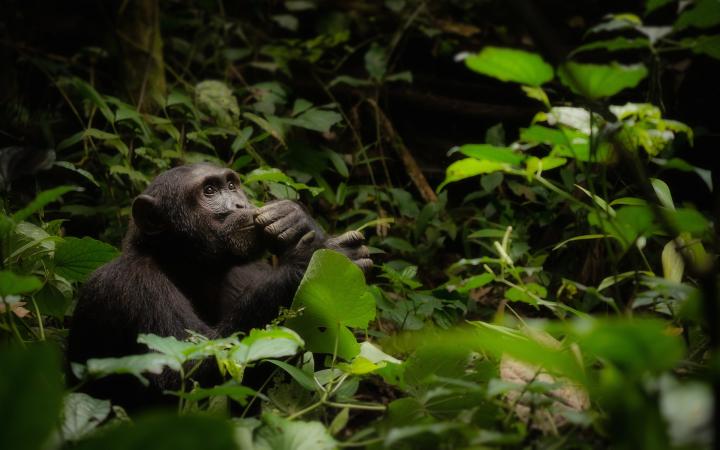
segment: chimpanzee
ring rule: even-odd
[[[82,287],[72,322],[68,345],[69,361],[83,363],[90,358],[114,357],[142,353],[148,350],[136,341],[139,332],[186,339],[188,329],[213,339],[265,325],[277,316],[280,305],[289,305],[314,251],[323,247],[342,252],[366,272],[372,265],[361,234],[354,230],[335,237],[327,236],[301,205],[287,200],[271,202],[260,208],[254,207],[242,191],[238,176],[234,171],[207,164],[194,164],[171,169],[157,176],[132,205],[132,217],[120,257],[99,268]],[[123,375],[98,380],[85,387],[90,394],[130,408],[163,402],[162,391],[179,388],[179,379],[176,373],[166,369],[162,374],[150,377],[150,389],[145,389],[131,377]],[[218,376],[212,364],[204,364],[196,378],[213,379]],[[277,255],[279,263],[273,267],[263,257],[267,249]]]

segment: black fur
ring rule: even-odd
[[[343,252],[366,271],[372,265],[359,233],[351,232],[329,238],[300,205],[287,201],[271,202],[260,209],[252,206],[242,191],[235,172],[206,164],[197,164],[172,169],[158,176],[133,204],[133,215],[120,257],[98,269],[82,288],[70,331],[68,355],[71,362],[85,363],[89,358],[115,357],[146,352],[145,346],[136,342],[139,333],[186,338],[189,330],[214,338],[263,326],[276,317],[280,306],[289,305],[313,252],[320,248],[330,248]],[[151,384],[147,389],[130,376],[114,376],[88,383],[84,389],[92,395],[130,408],[172,400],[162,395],[163,391],[179,388],[178,374],[168,370],[156,376],[150,375]],[[204,364],[194,378],[204,384],[221,381],[212,364]],[[267,248],[278,255],[280,263],[274,268],[261,258]]]

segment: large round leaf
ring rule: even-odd
[[[466,64],[471,70],[504,81],[510,81],[532,86],[539,86],[553,79],[553,68],[542,59],[539,55],[521,50],[493,47],[485,47],[479,54],[470,56],[465,60]]]
[[[301,315],[288,321],[287,326],[298,332],[306,342],[307,349],[315,352],[332,353],[336,351],[337,355],[349,360],[359,353],[360,347],[352,333],[348,327],[365,329],[375,316],[375,305],[373,296],[369,293],[361,270],[342,254],[328,250],[318,250],[313,256],[303,279],[296,293],[292,306],[294,310],[303,310]]]
[[[614,95],[624,89],[634,87],[647,76],[647,69],[643,64],[629,65],[621,65],[615,62],[609,65],[586,64],[567,62],[561,66],[558,72],[561,82],[576,93],[592,99],[597,99]]]

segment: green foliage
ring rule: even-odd
[[[359,354],[359,347],[348,327],[365,329],[375,315],[375,302],[365,284],[362,272],[343,255],[329,250],[319,250],[313,255],[293,301],[292,308],[299,311],[300,316],[289,320],[287,325],[294,329],[306,340],[309,351],[334,354],[349,360]]]
[[[230,2],[160,3],[167,90],[150,110],[128,96],[108,61],[135,64],[111,47],[91,47],[92,26],[76,54],[44,48],[42,38],[16,39],[1,25],[0,36],[23,72],[0,70],[13,111],[1,134],[21,146],[43,141],[56,152],[43,166],[27,156],[21,164],[0,153],[0,449],[201,448],[286,449],[363,448],[711,448],[718,351],[708,332],[718,327],[713,286],[717,284],[717,224],[707,209],[714,185],[705,150],[717,130],[695,108],[708,102],[686,92],[712,92],[715,80],[702,72],[717,65],[720,16],[717,0],[649,0],[622,13],[603,10],[541,11],[552,24],[568,23],[562,41],[576,47],[559,63],[551,29],[538,36],[518,17],[489,2],[388,0],[330,7],[319,1],[289,1],[247,6],[240,15]],[[328,249],[315,252],[290,307],[271,325],[212,340],[191,332],[189,339],[140,334],[148,353],[90,360],[71,369],[82,380],[127,373],[146,383],[166,370],[178,373],[177,411],[152,414],[132,413],[63,385],[58,347],[63,348],[78,290],[96,268],[116,257],[133,199],[158,173],[177,165],[205,161],[238,170],[248,195],[256,205],[275,199],[302,200],[331,235],[355,228],[364,232],[376,267],[367,279],[349,259]],[[194,378],[202,363],[218,367],[224,379],[215,386],[199,386]],[[274,371],[256,391],[243,384],[247,369],[259,365]],[[434,200],[408,161],[415,161],[437,193]],[[19,88],[25,72],[39,96]]]
[[[551,80],[554,75],[553,68],[542,59],[539,55],[519,50],[490,47],[486,47],[479,54],[469,56],[465,61],[467,66],[473,71],[505,81],[515,82],[531,86],[539,86]]]

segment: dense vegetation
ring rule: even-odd
[[[135,0],[127,2],[6,2],[0,25],[0,374],[0,449],[187,449],[464,448],[712,448],[713,416],[720,394],[720,359],[716,174],[709,170],[719,143],[720,3],[716,0],[648,0],[644,3],[462,0],[350,2],[322,0],[232,2]],[[119,359],[100,359],[68,368],[81,378],[176,369],[188,383],[177,394],[177,410],[134,415],[66,384],[63,349],[78,289],[95,268],[117,256],[132,200],[155,175],[174,165],[207,160],[239,171],[248,194],[258,204],[277,198],[300,199],[329,231],[363,230],[377,266],[367,280],[344,256],[326,250],[316,252],[292,306],[267,328],[214,341],[197,335],[185,342],[149,334],[139,337],[153,352]],[[213,357],[229,381],[204,389],[192,383],[192,362]],[[241,384],[246,366],[275,366],[274,373],[257,392]]]

